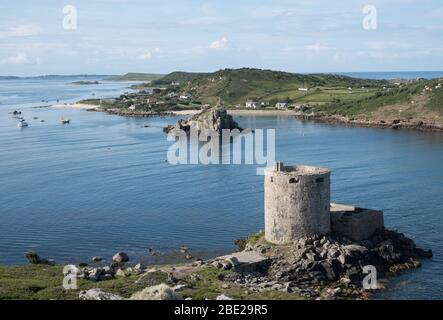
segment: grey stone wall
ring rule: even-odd
[[[315,235],[324,235],[330,233],[331,228],[330,211],[330,172],[328,169],[303,166],[286,166],[278,162],[275,167],[266,170],[265,181],[265,236],[267,241],[276,244],[288,244],[300,238]]]

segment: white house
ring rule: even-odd
[[[247,101],[246,102],[246,108],[248,108],[257,109],[258,105],[257,107],[257,102],[256,102],[249,100]]]
[[[192,95],[188,94],[183,94],[185,95],[181,95],[180,98],[182,100],[188,100],[192,99]]]
[[[178,95],[174,92],[169,92],[167,95],[167,97],[172,98],[176,97]]]
[[[286,109],[289,105],[288,103],[282,102],[278,102],[275,106],[276,109]]]

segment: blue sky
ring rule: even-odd
[[[344,0],[340,1],[312,0],[235,0],[212,1],[192,0],[145,1],[137,0],[72,0],[68,1],[44,0],[36,1],[17,0],[0,2],[0,75],[76,74],[81,73],[120,74],[128,72],[141,72],[164,73],[178,70],[189,71],[213,71],[223,68],[254,67],[297,72],[405,71],[420,71],[443,70],[443,5],[441,0]],[[65,5],[75,5],[78,13],[78,30],[65,30],[62,25],[64,17],[62,10]],[[365,30],[361,24],[364,18],[363,9],[364,5],[373,5],[377,10],[377,30]]]

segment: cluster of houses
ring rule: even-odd
[[[298,111],[305,112],[311,109],[308,105],[300,104],[296,104],[285,102],[278,102],[273,106],[271,106],[269,102],[256,102],[251,100],[247,100],[245,104],[246,108],[252,109],[256,109],[274,107],[275,109],[282,110],[292,109],[296,111]]]

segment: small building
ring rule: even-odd
[[[288,108],[289,104],[285,102],[278,102],[275,106],[276,109],[284,109]]]
[[[188,100],[192,99],[192,95],[188,93],[186,94],[184,94],[179,97],[181,100]]]
[[[254,101],[250,100],[249,100],[247,101],[246,102],[246,108],[248,108],[257,109],[258,105],[258,103]]]
[[[176,92],[172,92],[174,91],[170,92],[166,95],[168,96],[166,97],[173,98],[177,96]]]
[[[142,109],[142,106],[140,105],[131,105],[128,109],[132,111],[134,111]]]
[[[307,88],[298,88],[298,91],[307,92],[310,90]]]

